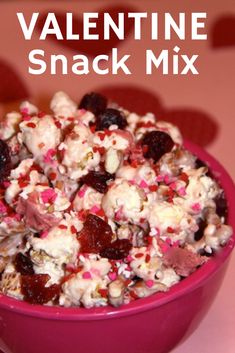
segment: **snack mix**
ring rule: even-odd
[[[151,113],[141,116],[129,112],[97,93],[86,94],[78,105],[62,92],[57,92],[50,103],[51,113],[43,113],[34,105],[26,101],[21,104],[18,112],[11,112],[0,122],[0,293],[35,304],[55,305],[68,307],[75,306],[88,308],[110,305],[116,307],[153,294],[166,291],[208,261],[225,245],[232,233],[231,227],[226,225],[227,207],[225,195],[206,164],[184,148],[180,131],[170,123],[156,119]]]

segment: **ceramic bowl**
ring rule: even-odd
[[[6,353],[125,353],[165,353],[170,351],[180,340],[193,332],[207,311],[214,299],[222,282],[235,241],[234,233],[226,246],[215,256],[190,276],[174,286],[167,293],[158,293],[146,298],[140,299],[119,308],[108,307],[91,309],[77,308],[66,308],[32,305],[4,296],[0,296],[0,333],[1,341],[0,348]],[[201,148],[191,143],[185,143],[186,147],[209,165],[215,177],[224,189],[228,203],[228,222],[235,230],[235,188],[231,179],[225,170],[217,161]]]

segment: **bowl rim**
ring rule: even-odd
[[[66,320],[73,321],[101,320],[132,315],[155,308],[177,299],[179,297],[191,292],[203,284],[217,272],[228,258],[234,248],[235,242],[235,231],[228,242],[220,252],[188,277],[171,287],[168,291],[163,293],[159,292],[147,297],[136,300],[130,303],[117,308],[109,306],[88,309],[76,307],[71,308],[46,306],[40,305],[34,305],[0,294],[0,309],[9,310],[23,315],[46,319]],[[235,228],[235,186],[232,179],[222,165],[206,151],[201,147],[184,139],[184,146],[200,159],[208,164],[212,171],[214,177],[217,179],[224,190],[228,204],[228,224]]]

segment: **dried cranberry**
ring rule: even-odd
[[[142,278],[136,275],[132,278],[132,281],[138,282],[144,280]]]
[[[144,157],[147,158],[151,158],[156,162],[166,153],[170,152],[174,146],[174,143],[170,135],[162,131],[153,131],[146,133],[142,141],[142,146],[146,146],[144,149]]]
[[[209,258],[215,255],[215,252],[212,248],[210,254],[208,251],[207,253],[205,249],[199,249],[198,254],[201,256],[207,257]]]
[[[21,275],[33,275],[34,273],[33,264],[30,258],[30,257],[27,256],[21,253],[18,253],[15,258],[14,263],[15,267],[17,272],[21,273]]]
[[[197,169],[203,167],[209,168],[208,167],[208,165],[203,161],[198,158],[197,158],[195,162],[195,166]]]
[[[110,244],[112,237],[112,230],[109,224],[99,217],[95,215],[89,214],[85,220],[83,228],[79,234],[79,241],[81,246],[80,251],[87,253],[100,253],[104,248]]]
[[[206,221],[200,218],[198,222],[198,225],[199,229],[195,232],[194,237],[195,241],[199,241],[204,235],[204,231],[207,226],[208,225]]]
[[[60,292],[60,285],[54,284],[48,287],[45,286],[50,278],[51,277],[47,274],[36,274],[34,275],[30,275],[22,276],[21,279],[21,285],[22,293],[24,296],[24,300],[32,304],[44,304],[50,301],[55,299],[59,296]]]
[[[222,193],[216,197],[214,201],[215,201],[216,207],[216,212],[219,216],[220,217],[224,217],[225,219],[226,220],[228,212],[228,207],[224,192]]]
[[[10,150],[6,142],[0,139],[0,182],[7,178],[9,176],[11,169],[11,161]]]
[[[108,187],[107,185],[107,181],[113,179],[113,176],[110,174],[106,172],[100,172],[90,171],[89,173],[82,178],[82,182],[98,191],[98,192],[102,193],[104,193],[106,192]]]
[[[97,93],[91,92],[91,93],[84,95],[79,105],[79,109],[84,109],[92,112],[96,116],[103,112],[106,108],[107,104],[107,99],[103,96]]]
[[[124,129],[127,125],[127,121],[123,113],[117,109],[109,108],[102,113],[98,116],[96,124],[96,130],[103,130],[107,129],[112,125],[117,125],[119,129]]]
[[[212,178],[213,178],[213,175],[210,170],[208,165],[203,161],[198,158],[197,158],[195,162],[195,167],[198,169],[202,167],[206,168],[207,169],[206,174],[208,176]]]
[[[130,249],[131,251],[132,246],[129,240],[127,239],[117,239],[117,240],[110,244],[110,245],[100,252],[100,255],[105,258],[117,260],[122,259],[128,256]]]

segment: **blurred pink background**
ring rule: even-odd
[[[203,146],[223,164],[235,180],[235,163],[233,150],[235,113],[234,104],[235,88],[235,4],[235,0],[211,1],[187,1],[183,0],[158,2],[154,1],[99,1],[0,1],[0,38],[1,42],[0,55],[0,115],[18,106],[22,99],[27,98],[46,109],[51,95],[58,90],[65,90],[77,102],[84,93],[91,91],[103,92],[110,98],[115,100],[128,109],[141,113],[152,111],[161,119],[172,121],[180,127],[186,137]],[[191,12],[207,12],[206,29],[208,37],[207,41],[179,40],[175,37],[171,42],[161,39],[152,42],[149,33],[149,21],[142,21],[142,40],[134,41],[132,24],[128,21],[126,41],[115,42],[114,38],[109,42],[101,41],[99,45],[85,42],[59,43],[51,38],[43,42],[38,40],[39,31],[35,31],[32,41],[25,42],[15,12],[22,12],[30,19],[32,12],[40,12],[40,19],[49,11],[57,13],[62,25],[64,12],[73,12],[77,20],[83,12],[105,11],[110,13],[131,11],[144,12],[158,12],[161,17],[166,11],[175,14],[185,12],[188,19]],[[206,353],[233,353],[235,345],[235,303],[234,299],[235,287],[235,254],[233,254],[224,284],[208,314],[194,334],[176,348],[173,353],[201,352]],[[130,64],[133,74],[128,76],[123,74],[99,76],[93,72],[86,76],[66,75],[42,75],[36,76],[28,74],[28,54],[30,50],[37,48],[45,50],[48,59],[50,54],[63,54],[69,57],[78,54],[89,54],[108,53],[112,46],[118,47],[119,55],[131,54]],[[179,46],[182,54],[200,54],[196,64],[200,75],[173,76],[173,75],[164,76],[157,70],[150,76],[146,76],[144,68],[144,53],[146,49],[151,49],[157,53],[164,49],[172,50],[175,45]],[[103,30],[99,25],[98,30]]]

